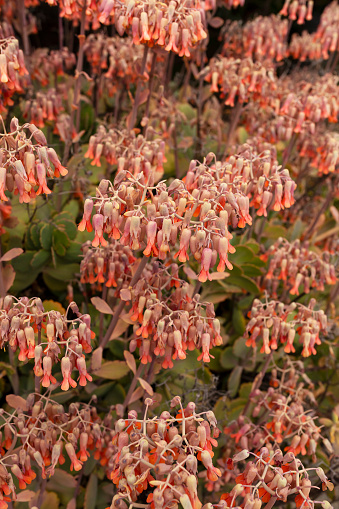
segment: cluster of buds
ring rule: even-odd
[[[279,115],[283,115],[295,121],[294,133],[300,133],[303,127],[304,123],[310,123],[314,125],[324,120],[334,123],[338,122],[339,100],[339,94],[338,77],[331,74],[328,74],[318,79],[314,84],[303,81],[297,83],[291,78],[287,79],[286,90],[290,89],[285,98],[280,98],[280,108]]]
[[[184,409],[178,396],[172,400],[171,407],[180,406],[178,414],[174,417],[167,411],[163,411],[159,417],[147,418],[147,411],[152,402],[148,397],[145,401],[146,409],[143,419],[139,418],[136,411],[130,411],[127,419],[121,419],[116,422],[115,427],[116,432],[113,442],[119,449],[113,458],[114,466],[111,475],[112,481],[117,487],[118,493],[114,496],[110,509],[126,509],[137,501],[141,493],[148,490],[147,503],[155,509],[162,509],[166,507],[176,507],[180,504],[184,509],[188,509],[201,507],[197,489],[198,483],[197,477],[199,464],[207,471],[207,477],[214,482],[220,474],[220,470],[213,466],[212,458],[214,454],[212,449],[217,446],[217,440],[219,433],[215,416],[212,411],[196,414],[195,409],[195,403],[191,402]]]
[[[20,203],[28,203],[38,195],[43,194],[50,194],[51,192],[47,185],[47,176],[51,178],[63,176],[68,173],[67,169],[63,167],[54,149],[47,147],[46,139],[42,131],[33,124],[26,124],[19,126],[17,118],[13,117],[10,123],[10,132],[1,134],[0,147],[0,200],[4,201],[8,201],[8,197],[4,194],[6,190],[19,194],[19,199]],[[32,138],[37,142],[34,145]],[[37,190],[33,189],[38,186]]]
[[[0,505],[2,509],[6,509],[11,501],[15,502],[17,497],[14,477],[18,480],[19,489],[23,490],[37,477],[33,469],[38,469],[43,479],[51,477],[57,467],[63,465],[68,457],[70,461],[70,470],[79,471],[93,452],[95,459],[99,461],[103,467],[107,467],[115,450],[111,440],[114,434],[110,429],[112,422],[112,417],[109,413],[102,420],[98,415],[94,405],[81,403],[71,403],[67,412],[62,405],[46,397],[30,394],[25,400],[21,398],[23,404],[16,405],[16,409],[10,413],[2,409],[0,419],[0,448],[1,452],[0,465]]]
[[[115,24],[118,34],[123,35],[130,27],[134,44],[145,44],[149,46],[157,45],[163,48],[167,51],[172,51],[176,53],[180,56],[190,57],[190,49],[206,38],[207,34],[204,28],[204,11],[196,0],[186,0],[182,3],[175,0],[166,0],[160,3],[149,2],[146,0],[133,0],[133,2],[117,4],[109,0],[103,0],[101,3],[101,15],[99,20],[106,23],[113,13],[115,17]]]
[[[38,91],[33,99],[26,99],[23,111],[23,116],[28,122],[32,123],[41,129],[45,126],[45,122],[50,122],[54,123],[59,115],[64,110],[63,103],[64,94],[55,88],[51,88],[46,91]]]
[[[24,297],[17,299],[11,296],[6,296],[2,301],[0,312],[0,320],[1,348],[9,347],[14,352],[18,351],[18,360],[23,362],[33,358],[35,362],[34,370],[35,376],[39,377],[43,387],[49,387],[51,383],[55,384],[56,380],[52,374],[52,366],[59,361],[59,354],[64,350],[63,356],[61,360],[61,369],[63,380],[60,389],[65,390],[77,386],[76,381],[72,379],[71,374],[73,370],[77,370],[79,383],[82,386],[86,385],[87,381],[92,379],[87,372],[85,359],[83,353],[88,353],[92,350],[91,341],[95,336],[91,328],[91,319],[89,315],[80,313],[75,302],[71,302],[64,315],[59,311],[45,311],[41,299]],[[67,319],[69,309],[78,316],[74,319]]]
[[[178,273],[178,265],[174,263],[164,265],[158,261],[154,260],[146,264],[138,281],[131,287],[132,276],[136,269],[135,259],[130,248],[114,241],[103,248],[91,248],[90,243],[86,243],[83,247],[84,257],[81,263],[81,282],[93,284],[100,283],[113,290],[115,297],[121,299],[131,306],[129,313],[131,321],[135,324],[132,338],[129,344],[129,348],[132,353],[139,347],[141,363],[147,364],[155,357],[162,359],[162,367],[166,369],[174,366],[172,360],[186,358],[186,352],[196,349],[201,350],[198,359],[210,363],[210,349],[223,343],[220,333],[220,321],[216,319],[213,304],[200,301],[198,294],[191,298],[188,283],[180,279]]]
[[[328,131],[324,133],[319,133],[316,140],[311,136],[302,136],[297,145],[299,156],[310,160],[310,166],[311,166],[317,169],[320,175],[326,175],[338,171],[339,161],[339,138],[338,133]]]
[[[60,50],[50,50],[47,48],[42,48],[36,49],[30,58],[31,72],[32,79],[37,80],[41,86],[48,86],[53,80],[56,85],[57,76],[64,76],[64,70],[70,70],[75,66],[76,60],[75,55],[69,51],[68,47],[65,47]]]
[[[308,21],[312,19],[313,8],[314,2],[313,0],[285,0],[283,7],[279,14],[288,17],[291,21],[297,20],[297,24],[304,24],[306,19]]]
[[[125,282],[124,287],[120,292],[120,296],[131,303],[130,315],[131,321],[137,323],[134,327],[134,335],[128,347],[132,353],[138,346],[141,363],[146,364],[156,357],[162,357],[162,367],[165,369],[173,367],[172,359],[185,359],[187,350],[191,351],[197,349],[201,351],[197,361],[210,362],[210,349],[223,343],[220,333],[220,321],[216,319],[213,304],[206,302],[201,302],[198,294],[190,298],[189,284],[178,277],[178,265],[165,266],[157,261],[151,261],[143,271],[142,276],[131,290]]]
[[[307,60],[319,60],[327,56],[328,59],[328,54],[325,49],[323,53],[323,46],[320,40],[315,38],[314,34],[311,34],[305,31],[301,35],[297,34],[293,34],[289,46],[288,51],[289,55],[301,62],[305,62]]]
[[[107,82],[114,81],[113,85],[117,87],[119,83],[128,87],[132,83],[136,82],[139,76],[137,69],[137,64],[140,64],[143,54],[142,47],[135,47],[131,38],[122,38],[118,36],[112,37],[108,37],[101,33],[97,33],[88,35],[84,44],[84,51],[91,68],[91,76],[99,75],[105,70],[104,78],[107,78]],[[146,64],[146,69],[150,68],[150,60],[148,56]]]
[[[131,278],[131,268],[136,259],[133,255],[132,250],[127,246],[123,246],[114,240],[105,247],[92,248],[89,240],[82,246],[83,258],[80,265],[81,283],[86,284],[95,285],[98,290],[104,285],[108,288],[116,288],[116,297],[120,297],[120,291],[127,280],[126,278]]]
[[[100,28],[100,23],[112,24],[113,20],[112,16],[108,16],[104,19],[99,20],[100,16],[100,1],[81,0],[83,1],[73,0],[44,0],[51,6],[59,6],[59,16],[68,20],[75,26],[79,25],[84,9],[85,11],[85,15],[86,27],[88,30],[91,23],[92,30],[96,30]],[[112,6],[112,15],[114,12],[114,8],[115,0],[109,1]]]
[[[90,137],[88,149],[84,157],[92,159],[91,165],[101,167],[100,157],[103,157],[109,165],[117,165],[117,172],[128,172],[136,178],[142,173],[147,179],[152,172],[156,181],[160,179],[164,172],[163,165],[166,161],[165,156],[165,142],[160,139],[148,139],[141,134],[136,135],[134,131],[130,131],[126,129],[120,130],[112,127],[107,129],[102,125],[97,130],[96,134]]]
[[[321,16],[320,23],[314,35],[315,39],[320,41],[322,48],[322,56],[325,60],[329,58],[329,52],[333,54],[334,52],[339,50],[339,6],[337,1],[333,1],[325,8]]]
[[[293,362],[287,360],[286,364],[283,369],[274,366],[271,372],[270,386],[267,390],[255,388],[255,381],[249,397],[251,403],[249,409],[251,420],[241,415],[223,430],[228,438],[225,448],[228,456],[231,450],[238,452],[244,449],[252,451],[256,451],[265,446],[272,452],[283,443],[285,452],[291,452],[295,455],[310,456],[315,463],[316,459],[316,451],[321,438],[320,427],[315,423],[315,419],[310,412],[310,408],[315,407],[314,386],[305,372],[303,363],[299,361]],[[234,467],[232,460],[228,459],[225,463],[226,468],[225,475],[230,467]],[[328,447],[328,441],[324,438],[324,442]]]
[[[235,480],[236,484],[229,493],[224,493],[221,497],[227,504],[228,508],[242,507],[260,509],[262,505],[278,500],[286,503],[292,496],[297,508],[308,508],[313,509],[317,503],[324,509],[333,508],[327,500],[312,500],[310,494],[313,487],[310,476],[315,472],[322,483],[323,489],[333,490],[334,486],[327,478],[321,467],[306,468],[299,458],[296,458],[292,451],[285,454],[278,448],[273,451],[264,446],[256,453],[244,450],[233,457],[232,462],[237,464],[251,456],[254,461],[248,461],[245,467]]]
[[[21,93],[24,91],[23,87],[24,83],[23,78],[29,74],[25,66],[23,51],[19,47],[19,43],[17,39],[11,36],[0,41],[0,113],[6,111],[6,106],[10,106],[13,105],[12,96],[17,92]]]
[[[60,113],[57,118],[55,124],[53,132],[54,134],[58,135],[63,142],[66,142],[71,139],[74,142],[79,139],[79,136],[83,133],[77,133],[73,123],[71,121],[71,116],[67,113]]]
[[[185,263],[189,258],[189,249],[201,266],[199,281],[213,280],[208,270],[213,269],[219,253],[218,272],[223,272],[226,267],[233,268],[228,259],[228,252],[235,252],[229,241],[232,237],[228,230],[229,221],[234,227],[252,223],[249,213],[249,198],[240,190],[232,191],[232,187],[225,176],[218,177],[218,173],[208,166],[216,156],[209,154],[203,164],[193,160],[184,181],[176,179],[168,186],[163,182],[153,186],[154,175],[151,171],[147,178],[143,172],[136,177],[122,170],[118,173],[113,187],[111,182],[103,180],[98,187],[96,197],[85,200],[83,218],[79,226],[80,231],[95,229],[95,235],[92,245],[96,248],[100,243],[103,247],[108,243],[102,234],[107,233],[109,238],[120,239],[121,244],[130,246],[134,251],[142,248],[145,256],[155,256],[164,261],[171,250],[175,245],[179,234],[180,243],[179,250],[174,257]],[[92,220],[93,205],[96,210]]]
[[[251,200],[249,205],[254,207],[258,216],[267,216],[267,213],[270,208],[275,211],[279,211],[292,206],[295,202],[294,193],[296,186],[295,182],[291,179],[288,169],[283,169],[278,163],[276,149],[273,145],[264,142],[259,138],[252,138],[247,140],[247,143],[239,147],[236,156],[230,156],[218,171],[222,174],[228,175],[231,182],[246,193],[247,197]]]
[[[222,31],[223,46],[222,53],[223,57],[245,58],[250,57],[253,61],[274,60],[279,62],[285,58],[287,50],[287,46],[286,39],[288,31],[288,22],[275,15],[267,17],[259,16],[241,26],[240,22],[236,21],[226,24]]]
[[[300,286],[303,286],[303,292],[308,294],[312,288],[321,291],[325,290],[324,284],[334,285],[337,280],[334,266],[331,262],[329,252],[318,253],[310,250],[308,241],[301,244],[299,238],[291,243],[285,239],[279,238],[267,251],[263,257],[266,260],[270,258],[269,269],[263,280],[264,287],[273,298],[277,298],[277,291],[281,280],[284,288],[288,290],[291,295],[299,295],[300,291]]]
[[[323,310],[315,310],[316,299],[311,299],[307,307],[295,301],[287,305],[278,301],[265,301],[264,303],[257,299],[254,299],[251,310],[248,314],[250,319],[246,327],[245,336],[248,338],[245,344],[249,347],[257,348],[258,341],[262,338],[263,344],[260,350],[261,353],[270,354],[272,350],[277,350],[280,344],[284,346],[285,353],[295,353],[294,341],[298,338],[303,347],[301,355],[307,357],[316,353],[315,346],[321,344],[319,333],[327,334],[327,317]]]
[[[211,83],[211,92],[220,93],[220,97],[224,99],[225,105],[233,107],[236,100],[241,104],[245,103],[250,100],[259,102],[261,106],[265,106],[270,99],[272,91],[276,89],[276,78],[274,72],[273,64],[267,60],[265,63],[257,62],[255,64],[251,58],[238,59],[223,57],[216,57],[211,59],[206,70],[205,80]]]

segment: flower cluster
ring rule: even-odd
[[[286,39],[288,30],[288,22],[275,15],[268,16],[258,16],[253,20],[249,21],[242,26],[236,21],[226,24],[222,31],[223,45],[222,54],[224,57],[245,58],[249,57],[254,61],[262,61],[267,59],[279,62],[285,58],[287,51]]]
[[[251,58],[238,59],[223,57],[215,57],[210,60],[205,78],[206,81],[211,82],[211,92],[220,93],[221,98],[225,100],[225,105],[233,107],[237,99],[240,104],[245,103],[250,100],[259,102],[261,106],[265,106],[270,99],[272,92],[276,87],[276,80],[272,63],[266,61],[265,63],[257,62],[255,64]]]
[[[210,303],[200,302],[199,295],[190,297],[189,286],[187,282],[179,278],[178,271],[178,265],[174,263],[164,265],[155,259],[147,263],[138,281],[131,288],[131,280],[137,264],[130,248],[114,241],[105,247],[91,248],[90,243],[86,243],[83,247],[84,257],[81,263],[81,282],[88,282],[92,285],[96,283],[104,284],[113,291],[115,297],[121,299],[131,306],[129,313],[131,321],[135,323],[133,335],[128,347],[132,353],[138,348],[142,364],[147,364],[155,357],[162,359],[162,367],[165,369],[173,367],[172,359],[185,359],[187,350],[197,349],[201,351],[198,360],[210,362],[210,349],[221,344],[220,323],[215,317],[214,306]]]
[[[120,291],[127,280],[126,277],[131,277],[131,268],[136,259],[133,255],[132,251],[128,246],[124,246],[113,240],[104,247],[92,248],[89,240],[82,246],[83,258],[80,265],[81,283],[88,283],[95,286],[99,291],[103,284],[108,288],[116,288],[116,296],[120,297]]]
[[[303,364],[299,361],[295,362],[287,361],[283,369],[274,366],[271,372],[270,386],[267,390],[254,388],[249,396],[251,420],[241,415],[223,430],[228,438],[227,447],[232,447],[238,452],[244,449],[252,451],[257,451],[264,445],[272,452],[283,443],[285,452],[291,452],[295,455],[309,455],[315,463],[317,446],[321,437],[320,428],[315,422],[314,418],[310,412],[310,407],[316,405],[314,394],[314,387],[305,372]],[[233,466],[230,460],[227,466]]]
[[[41,86],[48,86],[53,81],[56,83],[57,76],[64,76],[64,70],[71,70],[75,65],[76,59],[74,54],[70,52],[68,48],[66,46],[60,50],[50,50],[47,48],[42,48],[36,49],[30,58],[31,74],[32,79],[37,80]]]
[[[2,134],[0,142],[0,200],[8,201],[8,197],[4,194],[6,190],[19,194],[19,199],[20,203],[28,203],[38,195],[43,194],[50,194],[51,192],[47,185],[47,177],[56,177],[67,175],[67,169],[62,166],[54,149],[47,147],[46,139],[42,131],[33,124],[26,124],[19,126],[17,118],[13,117],[10,124],[10,132]],[[33,137],[36,143],[31,142]],[[33,189],[38,186],[37,190]]]
[[[100,12],[100,1],[82,0],[83,1],[74,0],[45,0],[49,5],[54,6],[58,5],[60,10],[59,16],[71,21],[75,26],[78,25],[81,19],[84,10],[85,15],[85,19],[87,26],[91,23],[92,30],[96,30],[100,28],[100,23],[112,24],[113,20],[112,16],[108,16],[104,19],[99,19],[101,15]],[[112,7],[114,13],[114,8],[115,0],[109,2],[114,5]]]
[[[18,361],[25,361],[33,358],[35,362],[34,370],[35,376],[39,378],[43,387],[49,387],[51,383],[55,384],[56,380],[52,374],[52,366],[59,361],[59,356],[63,348],[64,352],[61,362],[61,369],[63,380],[60,389],[65,390],[78,385],[71,376],[73,370],[77,370],[79,383],[82,386],[86,385],[87,381],[92,379],[87,372],[85,359],[83,353],[88,353],[92,350],[91,341],[95,336],[91,328],[91,319],[89,315],[80,313],[75,302],[70,303],[68,310],[64,314],[59,311],[45,311],[40,299],[23,297],[19,299],[11,296],[7,296],[3,299],[0,311],[1,348],[8,346],[13,352],[18,351]],[[70,309],[78,317],[74,319],[66,318]]]
[[[208,37],[204,27],[204,12],[202,8],[198,8],[195,0],[186,0],[182,3],[175,0],[166,0],[160,3],[149,2],[146,0],[135,0],[129,3],[123,3],[116,5],[116,3],[108,0],[101,1],[101,14],[99,20],[105,23],[113,14],[115,18],[115,24],[119,35],[123,35],[127,30],[131,28],[132,35],[134,44],[145,44],[151,46],[157,45],[164,48],[167,51],[172,51],[176,53],[180,56],[190,57],[190,48],[196,46],[198,42]]]
[[[172,400],[171,407],[180,406],[178,414],[174,417],[167,411],[162,412],[159,417],[147,418],[148,406],[152,404],[152,400],[146,399],[146,411],[143,419],[138,417],[137,412],[130,411],[127,419],[121,419],[117,421],[115,427],[116,433],[113,440],[119,450],[114,457],[114,466],[111,475],[112,481],[117,487],[118,493],[114,496],[110,509],[116,509],[129,506],[122,505],[123,501],[130,505],[137,501],[140,494],[148,489],[147,502],[155,509],[162,509],[166,506],[172,507],[180,503],[184,509],[201,507],[201,503],[198,497],[197,486],[197,476],[199,464],[207,471],[207,475],[210,480],[216,480],[220,474],[220,470],[213,466],[212,458],[214,454],[212,448],[218,445],[216,439],[219,434],[215,417],[212,411],[196,414],[195,409],[195,403],[191,402],[184,409],[178,396]]]
[[[315,141],[313,136],[302,136],[298,144],[297,148],[300,156],[310,160],[310,165],[318,170],[319,175],[326,175],[338,171],[339,161],[339,136],[337,132],[320,133],[317,137],[317,144]]]
[[[287,289],[291,295],[299,295],[301,286],[303,286],[303,292],[308,294],[312,288],[320,291],[324,291],[324,283],[331,285],[335,284],[337,280],[334,266],[331,262],[329,253],[323,251],[321,255],[311,250],[308,241],[301,244],[299,238],[291,243],[285,239],[279,238],[267,251],[264,256],[265,260],[270,259],[269,268],[267,273],[264,278],[264,287],[274,299],[277,297],[277,290],[281,280],[283,284],[283,287]]]
[[[310,477],[314,470],[322,482],[323,488],[333,490],[333,485],[320,467],[306,468],[300,460],[291,452],[283,453],[279,448],[270,452],[267,447],[262,447],[257,454],[244,450],[233,457],[233,464],[244,460],[251,455],[254,461],[248,461],[244,469],[236,478],[236,484],[229,493],[225,493],[220,497],[227,502],[227,507],[231,508],[240,506],[239,498],[243,499],[241,504],[253,508],[260,508],[263,503],[268,503],[272,500],[279,500],[286,503],[289,497],[293,496],[297,508],[305,507],[314,509],[315,504],[321,504],[322,509],[328,509],[332,507],[328,501],[312,500],[310,493],[313,486]]]
[[[296,59],[300,60],[300,62],[304,62],[308,60],[319,60],[326,57],[326,54],[328,59],[328,54],[326,50],[323,53],[323,48],[325,49],[319,39],[316,39],[314,35],[304,31],[301,35],[297,34],[293,34],[289,46],[288,51],[289,55]]]
[[[0,477],[1,481],[0,492],[0,509],[6,509],[11,501],[15,502],[17,498],[14,477],[18,480],[19,489],[23,490],[37,477],[33,468],[40,470],[43,480],[54,474],[55,468],[64,464],[68,456],[70,460],[70,470],[79,471],[87,460],[93,451],[95,459],[105,467],[110,462],[115,449],[112,443],[113,432],[110,431],[112,417],[109,413],[103,420],[98,415],[94,405],[81,403],[70,403],[68,411],[60,404],[44,396],[30,394],[26,399],[20,398],[21,402],[15,402],[15,411],[10,413],[2,409],[0,417]]]
[[[308,21],[312,19],[313,8],[314,2],[313,0],[285,0],[283,7],[279,14],[283,16],[287,16],[291,20],[297,20],[297,24],[304,24],[306,19]]]
[[[315,34],[315,40],[319,40],[321,44],[322,48],[322,56],[325,60],[329,58],[329,52],[333,54],[333,53],[339,49],[339,6],[337,1],[333,1],[325,8],[321,16],[319,25]]]
[[[46,122],[50,122],[54,123],[59,115],[64,110],[63,103],[64,92],[59,89],[51,88],[46,91],[38,91],[33,99],[26,99],[23,111],[23,118],[40,128],[44,127]]]
[[[296,184],[291,178],[287,169],[283,169],[278,163],[276,149],[273,145],[264,142],[259,138],[249,138],[246,144],[242,145],[238,148],[236,156],[230,156],[221,168],[216,167],[220,175],[228,175],[231,182],[240,189],[246,192],[248,198],[251,200],[249,205],[254,207],[258,216],[267,216],[267,211],[271,208],[275,211],[279,211],[292,206],[295,202],[294,195]]]
[[[109,165],[117,165],[118,174],[123,171],[129,173],[137,178],[142,173],[147,178],[153,172],[154,178],[157,182],[163,174],[163,165],[165,161],[165,144],[163,140],[157,139],[148,139],[141,134],[137,135],[132,131],[125,129],[120,130],[112,127],[106,129],[102,124],[97,130],[96,134],[90,137],[88,149],[84,157],[92,159],[91,165],[101,167],[100,157],[103,157]]]
[[[6,111],[6,106],[10,106],[13,105],[12,96],[17,92],[21,93],[24,91],[23,86],[24,85],[23,78],[29,74],[25,66],[24,56],[22,51],[19,47],[19,43],[17,39],[11,36],[0,41],[0,113]]]
[[[315,346],[321,344],[319,333],[327,334],[327,317],[323,310],[315,310],[314,307],[316,303],[315,299],[311,299],[307,306],[294,302],[288,305],[278,301],[267,301],[263,303],[256,298],[248,315],[250,319],[246,327],[245,336],[248,338],[245,344],[249,347],[257,348],[258,341],[262,338],[263,344],[260,350],[261,353],[269,354],[273,350],[277,350],[280,344],[285,345],[283,350],[287,353],[295,352],[294,342],[298,338],[303,347],[301,356],[306,357],[316,353]]]
[[[168,186],[163,182],[153,186],[154,176],[151,170],[147,178],[143,172],[136,177],[122,170],[117,175],[114,186],[108,180],[103,180],[98,188],[96,197],[87,199],[84,205],[84,215],[79,227],[82,232],[86,227],[90,232],[94,227],[95,235],[92,245],[96,248],[100,243],[103,247],[108,243],[102,234],[107,233],[109,238],[120,239],[121,244],[130,246],[134,251],[142,248],[145,256],[157,256],[163,261],[177,241],[178,235],[180,239],[179,251],[174,255],[181,262],[187,261],[189,248],[201,267],[199,278],[201,282],[212,279],[209,270],[215,265],[219,253],[218,271],[223,272],[226,264],[231,270],[232,266],[228,260],[228,252],[235,252],[229,241],[232,237],[228,230],[229,221],[235,227],[239,224],[243,227],[246,223],[251,224],[249,213],[249,200],[242,191],[237,190],[235,195],[225,176],[215,180],[213,170],[212,175],[208,165],[216,157],[210,153],[203,165],[196,161],[191,162],[189,171],[184,181],[176,179]],[[91,220],[92,211],[95,204],[96,212]]]

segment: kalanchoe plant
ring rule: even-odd
[[[322,7],[316,4],[311,30],[313,0],[286,0],[265,16],[257,0],[248,5],[242,0],[46,0],[0,1],[0,347],[0,509],[29,505],[30,509],[270,509],[288,504],[303,509],[330,509],[336,501],[336,465],[338,450],[338,302],[339,166],[338,1]]]

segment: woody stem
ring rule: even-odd
[[[145,365],[140,363],[131,383],[123,404],[124,410],[126,409],[129,403],[131,397],[134,391],[137,384],[138,379],[142,374],[142,373],[144,366]]]

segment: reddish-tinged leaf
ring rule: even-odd
[[[32,499],[36,494],[34,491],[28,490],[24,490],[17,494],[16,499],[17,502],[30,502]]]
[[[9,406],[15,409],[21,408],[23,411],[27,411],[27,407],[25,399],[19,396],[12,394],[10,394],[6,396],[6,400]]]
[[[127,362],[121,361],[116,360],[114,361],[110,361],[106,362],[97,370],[93,371],[93,374],[102,378],[113,380],[116,380],[122,378],[129,372],[129,368],[126,363]]]
[[[188,266],[184,266],[183,269],[187,276],[191,279],[197,280],[198,279],[198,275],[189,267]]]
[[[10,289],[14,282],[16,273],[11,265],[6,265],[6,266],[2,268],[2,273],[4,286],[6,292]]]
[[[124,356],[127,364],[134,374],[135,376],[136,372],[136,362],[134,356],[127,350],[124,351]]]
[[[102,360],[103,348],[99,346],[99,347],[94,350],[91,356],[91,371],[94,371],[100,368],[102,363]]]
[[[154,392],[151,386],[148,382],[141,378],[138,378],[138,380],[142,388],[151,396],[153,396]]]
[[[113,311],[106,301],[105,301],[99,297],[96,296],[91,298],[91,302],[96,309],[101,313],[106,314],[113,314]]]
[[[230,276],[230,274],[225,272],[215,272],[211,274],[211,279],[214,280],[222,280]]]
[[[116,339],[122,335],[126,330],[129,326],[130,324],[124,321],[123,319],[119,319],[117,324],[110,338],[110,341]]]
[[[137,401],[142,397],[144,393],[144,389],[143,388],[139,386],[132,394],[130,400],[129,399],[129,404],[131,404],[136,401]]]
[[[6,262],[11,260],[22,254],[24,252],[22,248],[12,248],[3,255],[0,259],[1,262]]]
[[[131,293],[129,289],[122,289],[120,292],[120,296],[121,300],[126,301],[132,300],[131,299]]]

